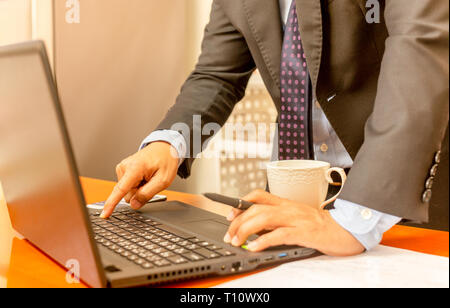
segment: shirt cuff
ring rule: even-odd
[[[334,204],[334,209],[330,211],[330,213],[334,220],[342,227],[349,232],[368,250],[375,248],[381,241],[384,233],[401,221],[401,218],[379,212],[345,200],[339,199]]]
[[[139,148],[141,150],[150,144],[154,142],[160,141],[169,143],[173,147],[176,149],[180,161],[179,164],[180,165],[183,163],[186,157],[187,149],[186,142],[184,138],[178,131],[168,130],[159,130],[153,132],[147,137],[144,139]]]

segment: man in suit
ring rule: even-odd
[[[155,194],[169,186],[178,172],[181,177],[189,176],[194,158],[192,136],[200,133],[204,124],[212,123],[224,124],[236,104],[244,95],[248,79],[257,67],[279,112],[279,159],[314,159],[330,161],[334,165],[351,169],[341,196],[330,209],[322,210],[279,198],[263,191],[257,191],[244,198],[257,204],[244,213],[233,211],[228,218],[232,223],[223,241],[236,246],[242,245],[251,234],[270,231],[249,244],[250,251],[260,251],[271,246],[285,244],[311,247],[331,255],[353,255],[374,247],[381,241],[382,234],[402,219],[425,223],[429,218],[430,201],[438,208],[448,208],[448,174],[446,170],[437,171],[439,163],[448,161],[448,37],[449,15],[448,2],[428,0],[379,0],[380,21],[373,23],[366,18],[370,5],[364,0],[214,0],[210,19],[205,32],[201,56],[195,69],[184,85],[176,103],[156,131],[145,140],[140,151],[116,166],[119,182],[107,202],[102,217],[109,217],[118,201],[124,196],[138,210]],[[173,128],[175,123],[187,123],[190,129],[190,136],[183,136]],[[193,125],[193,115],[201,115],[201,125]],[[432,198],[435,191],[440,198]],[[202,136],[203,143],[209,136]]]

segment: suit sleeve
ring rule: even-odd
[[[209,123],[217,123],[220,127],[226,122],[236,103],[244,97],[249,78],[255,69],[255,64],[243,36],[229,21],[219,2],[215,0],[212,5],[210,21],[205,30],[201,55],[195,68],[184,84],[174,106],[169,111],[162,123],[158,126],[157,130],[177,130],[185,137],[188,151],[187,158],[180,167],[178,174],[183,178],[189,177],[195,156],[198,154],[195,145],[194,135],[201,136],[201,145],[212,136],[202,136],[202,127]],[[193,116],[201,116],[201,121],[194,125]],[[179,127],[187,128],[180,131]]]
[[[374,109],[366,125],[364,143],[358,154],[341,198],[359,204],[410,220],[423,222],[428,219],[429,200],[424,199],[425,183],[430,176],[430,171],[436,152],[440,150],[449,119],[449,62],[449,6],[448,1],[422,0],[386,0],[384,14],[389,36],[385,43],[385,51],[382,61]]]

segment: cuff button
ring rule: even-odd
[[[438,168],[439,166],[440,165],[436,164],[431,168],[430,173],[431,177],[435,177],[437,174]]]
[[[431,190],[433,186],[434,182],[434,179],[435,178],[431,177],[427,179],[426,184],[426,186],[425,184],[427,190]]]
[[[373,214],[371,210],[369,209],[365,209],[361,211],[361,215],[364,220],[370,220],[372,218]]]

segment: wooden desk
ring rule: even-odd
[[[65,280],[65,270],[59,266],[41,252],[26,241],[14,237],[9,268],[6,278],[8,287],[30,287],[85,288],[86,286],[82,284],[68,285]],[[397,226],[385,234],[382,244],[389,246],[411,250],[419,252],[448,257],[449,255],[449,233],[402,226]],[[163,192],[168,196],[169,200],[177,200],[226,216],[229,211],[229,207],[209,201],[205,197],[173,192]],[[81,179],[87,202],[92,203],[98,202],[106,199],[113,187],[115,183],[85,178]],[[203,288],[215,286],[228,281],[246,276],[250,274],[205,279],[169,285],[168,287],[180,287]]]

